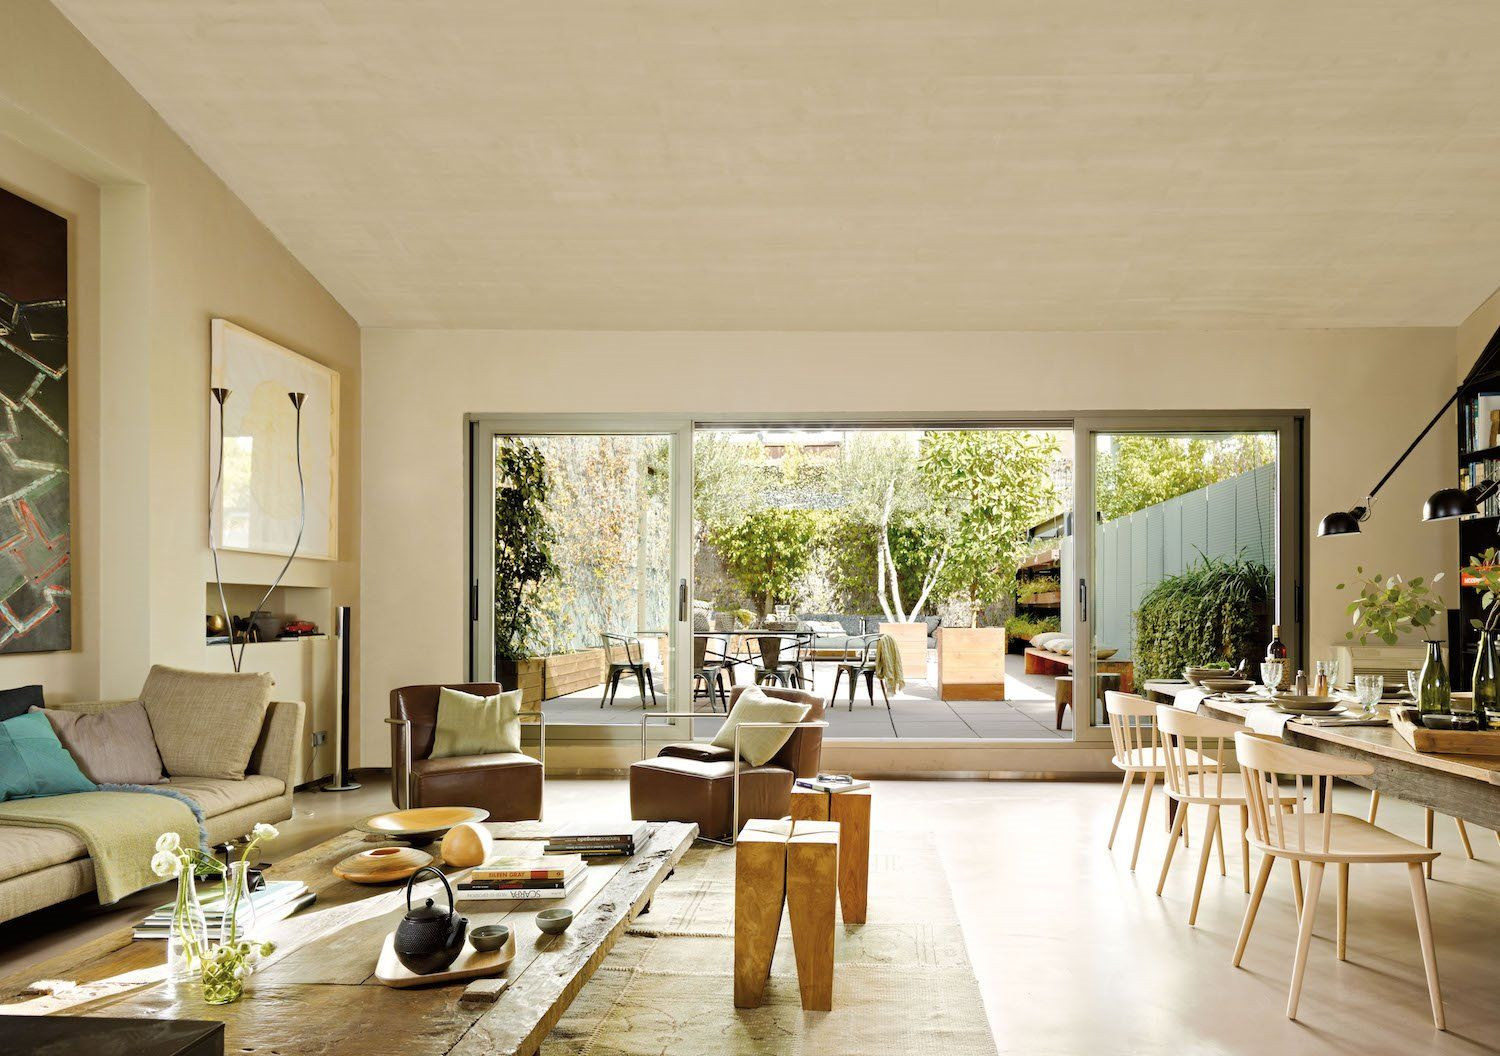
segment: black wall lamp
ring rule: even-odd
[[[1317,533],[1319,537],[1357,534],[1361,532],[1360,524],[1369,517],[1370,508],[1378,492],[1460,397],[1475,384],[1500,376],[1500,371],[1493,371],[1468,380],[1456,390],[1368,494],[1363,503],[1348,510],[1330,513],[1321,520]],[[1500,489],[1500,481],[1487,481],[1467,489],[1447,487],[1434,492],[1424,503],[1422,520],[1428,522],[1452,519],[1477,513],[1482,503]]]

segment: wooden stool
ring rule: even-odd
[[[1066,709],[1072,705],[1073,693],[1073,679],[1071,675],[1064,675],[1055,677],[1054,693],[1056,708],[1055,728],[1061,731],[1061,723]]]
[[[831,1011],[840,826],[831,822],[751,820],[741,832],[736,845],[734,1002],[737,1008],[759,1007],[772,964],[783,902],[788,907],[803,1010]]]
[[[840,830],[838,889],[841,920],[846,924],[864,924],[867,918],[872,795],[869,787],[842,792],[828,792],[794,786],[791,801],[791,816],[794,820],[838,822]]]

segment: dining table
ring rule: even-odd
[[[1347,778],[1351,783],[1377,791],[1384,797],[1393,797],[1422,805],[1442,813],[1500,831],[1500,756],[1419,752],[1390,725],[1322,725],[1293,716],[1281,726],[1281,738],[1285,743],[1330,755],[1361,760],[1374,768],[1370,775]],[[1185,682],[1149,680],[1142,686],[1148,698],[1180,706],[1227,721],[1248,725],[1254,709],[1269,710],[1265,704],[1238,698],[1244,695],[1206,694]]]

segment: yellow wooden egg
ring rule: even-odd
[[[442,840],[441,849],[443,859],[446,864],[457,867],[470,867],[482,864],[490,855],[493,839],[488,830],[476,823],[462,823],[449,830]]]

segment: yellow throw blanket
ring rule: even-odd
[[[97,791],[0,802],[0,824],[53,828],[71,832],[85,843],[94,866],[99,903],[110,904],[132,893],[162,882],[150,869],[157,838],[166,831],[178,832],[185,846],[197,846],[200,838],[199,822],[187,804],[170,796],[119,791]]]
[[[897,642],[892,635],[883,634],[877,639],[875,673],[890,694],[898,693],[905,685],[904,672]]]

